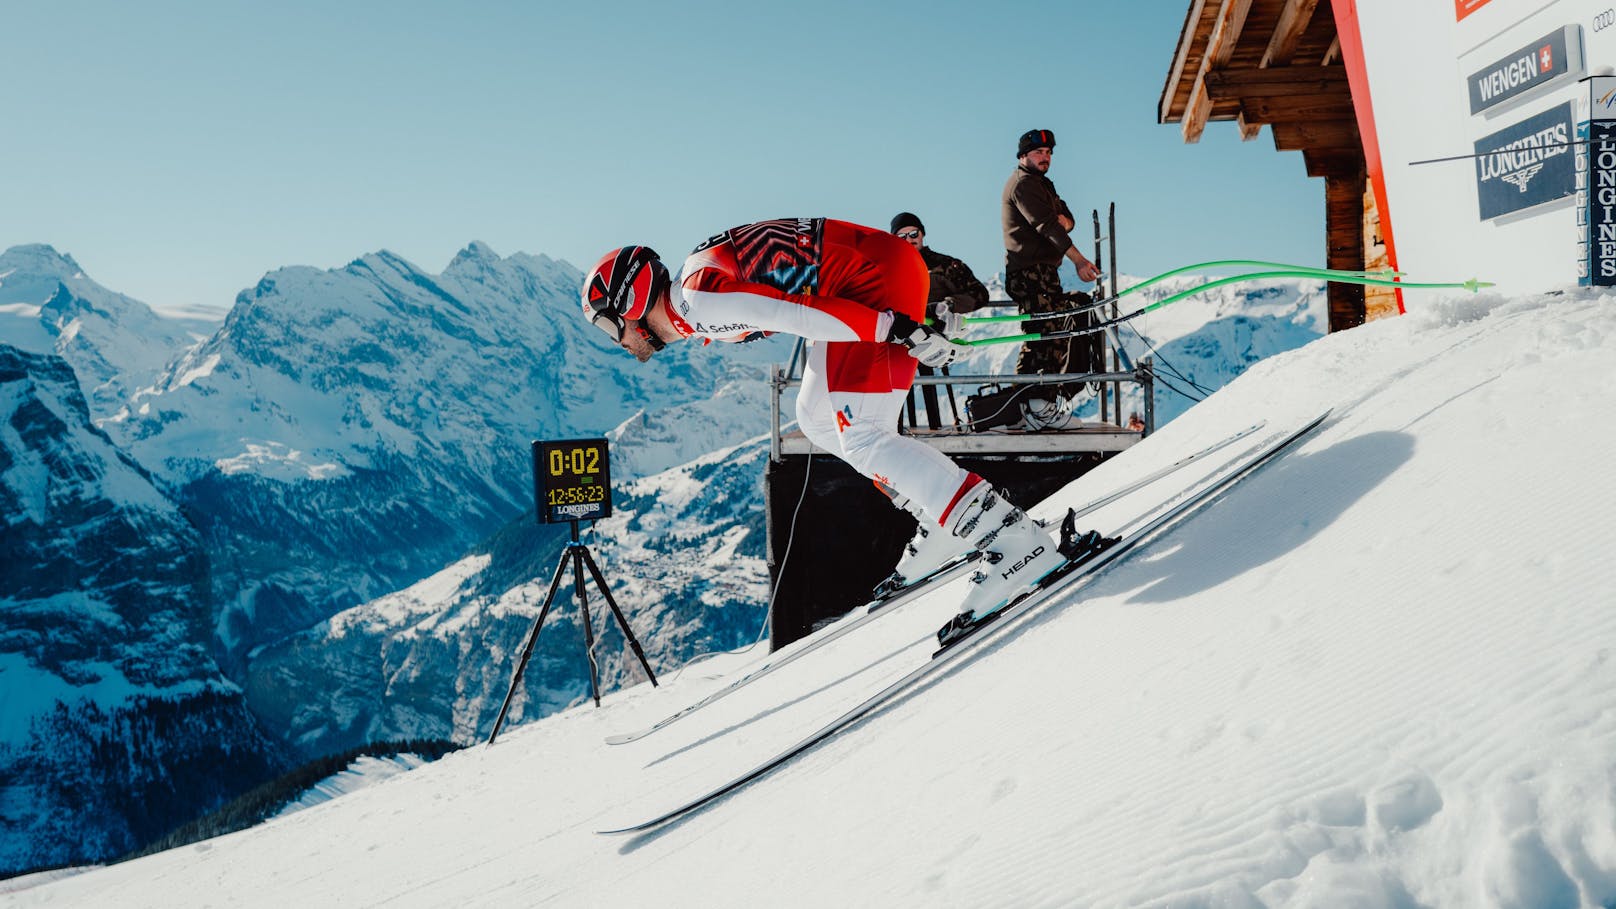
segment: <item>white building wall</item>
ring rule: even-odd
[[[1502,292],[1530,292],[1577,282],[1578,223],[1574,196],[1494,219],[1482,219],[1474,158],[1421,165],[1412,162],[1473,154],[1477,140],[1577,99],[1587,100],[1588,87],[1578,77],[1616,63],[1616,0],[1463,0],[1355,0],[1398,262],[1410,281],[1482,279],[1496,282]],[[1558,82],[1481,113],[1471,113],[1469,77],[1567,25],[1578,26],[1583,66]],[[1459,7],[1472,9],[1461,20]]]

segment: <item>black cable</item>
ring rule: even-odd
[[[786,544],[779,563],[779,576],[783,577],[794,539],[797,521],[808,490],[813,455],[811,446],[805,459],[803,485],[794,510]],[[766,609],[764,621],[758,636],[747,649],[759,643],[768,632],[772,616],[772,607],[778,592],[778,584],[770,595]]]
[[[730,650],[710,651],[695,656],[684,662],[672,676],[675,680],[688,667],[698,662],[721,655],[741,653],[751,649],[761,642],[769,631],[773,604],[778,591],[778,585],[771,592],[766,608],[763,623],[757,636],[750,644]],[[786,543],[779,565],[779,574],[783,576],[794,538],[798,518],[808,490],[813,456],[812,448],[806,456],[803,485],[793,513]]]
[[[1205,399],[1189,393],[1181,389],[1164,379],[1157,377],[1157,384],[1170,391],[1197,403]]]
[[[1174,376],[1206,396],[1210,395],[1216,390],[1204,387],[1186,375],[1169,361],[1161,353],[1149,340],[1130,323],[1127,327],[1151,353],[1164,368],[1163,371],[1170,375]],[[1193,400],[1203,400],[1187,394],[1181,390],[1175,388],[1174,391]]]

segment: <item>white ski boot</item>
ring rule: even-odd
[[[984,615],[995,610],[1066,562],[1055,537],[1006,499],[1000,491],[983,481],[959,506],[951,528],[954,534],[982,552],[981,566],[971,579],[971,585],[962,605],[961,618]]]
[[[877,595],[887,595],[926,577],[958,555],[970,549],[968,542],[953,535],[929,517],[910,500],[901,496],[894,496],[894,504],[907,511],[917,519],[917,531],[902,553],[892,574],[877,587]]]

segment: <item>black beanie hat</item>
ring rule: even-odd
[[[904,227],[913,227],[925,233],[924,225],[917,216],[909,212],[900,212],[891,219],[890,232],[895,234]]]
[[[1022,157],[1032,150],[1042,147],[1053,149],[1056,145],[1055,138],[1052,132],[1047,130],[1030,130],[1021,136],[1018,145],[1017,158]]]

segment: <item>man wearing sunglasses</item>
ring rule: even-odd
[[[900,212],[891,221],[892,234],[907,242],[919,252],[926,266],[930,281],[928,296],[928,321],[943,328],[945,335],[957,335],[961,328],[961,315],[988,305],[988,290],[963,261],[939,252],[926,245],[925,227],[917,215],[909,212]]]
[[[959,335],[962,330],[962,314],[976,310],[988,304],[988,291],[963,261],[939,252],[926,245],[925,227],[917,215],[909,212],[901,212],[891,219],[891,230],[894,235],[907,242],[920,253],[928,271],[929,281],[927,322],[951,337]],[[920,391],[929,426],[935,430],[942,424],[936,386],[923,385]],[[921,365],[920,375],[933,375],[931,367]],[[911,421],[915,417],[911,406]]]
[[[896,433],[897,418],[920,362],[939,368],[968,350],[925,323],[928,276],[923,260],[905,241],[879,229],[822,218],[794,218],[744,224],[708,238],[686,258],[677,280],[648,246],[623,247],[606,254],[586,276],[581,299],[585,317],[643,363],[668,344],[695,336],[709,340],[746,341],[780,331],[809,340],[807,362],[796,404],[798,425],[812,442],[902,497],[935,542],[925,553],[906,553],[896,573],[913,581],[968,545],[991,553],[1004,570],[983,575],[966,597],[966,609],[991,608],[1062,563],[1054,538],[983,479],[924,443]]]
[[[1089,301],[1085,294],[1064,295],[1058,270],[1063,260],[1071,260],[1081,281],[1097,281],[1101,270],[1084,256],[1068,233],[1076,226],[1072,213],[1047,175],[1056,142],[1051,130],[1030,130],[1018,139],[1018,165],[1005,184],[1001,201],[1002,225],[1006,250],[1006,291],[1024,315],[1060,311]],[[1015,371],[1023,375],[1096,372],[1102,367],[1103,355],[1098,334],[1053,341],[1023,343]],[[1060,320],[1022,322],[1024,332],[1033,333],[1084,328],[1091,324],[1087,315]],[[1028,402],[1028,425],[1037,423],[1040,412],[1057,422],[1064,416],[1065,402],[1044,399]],[[1071,397],[1083,389],[1080,384],[1050,389],[1053,395]]]

